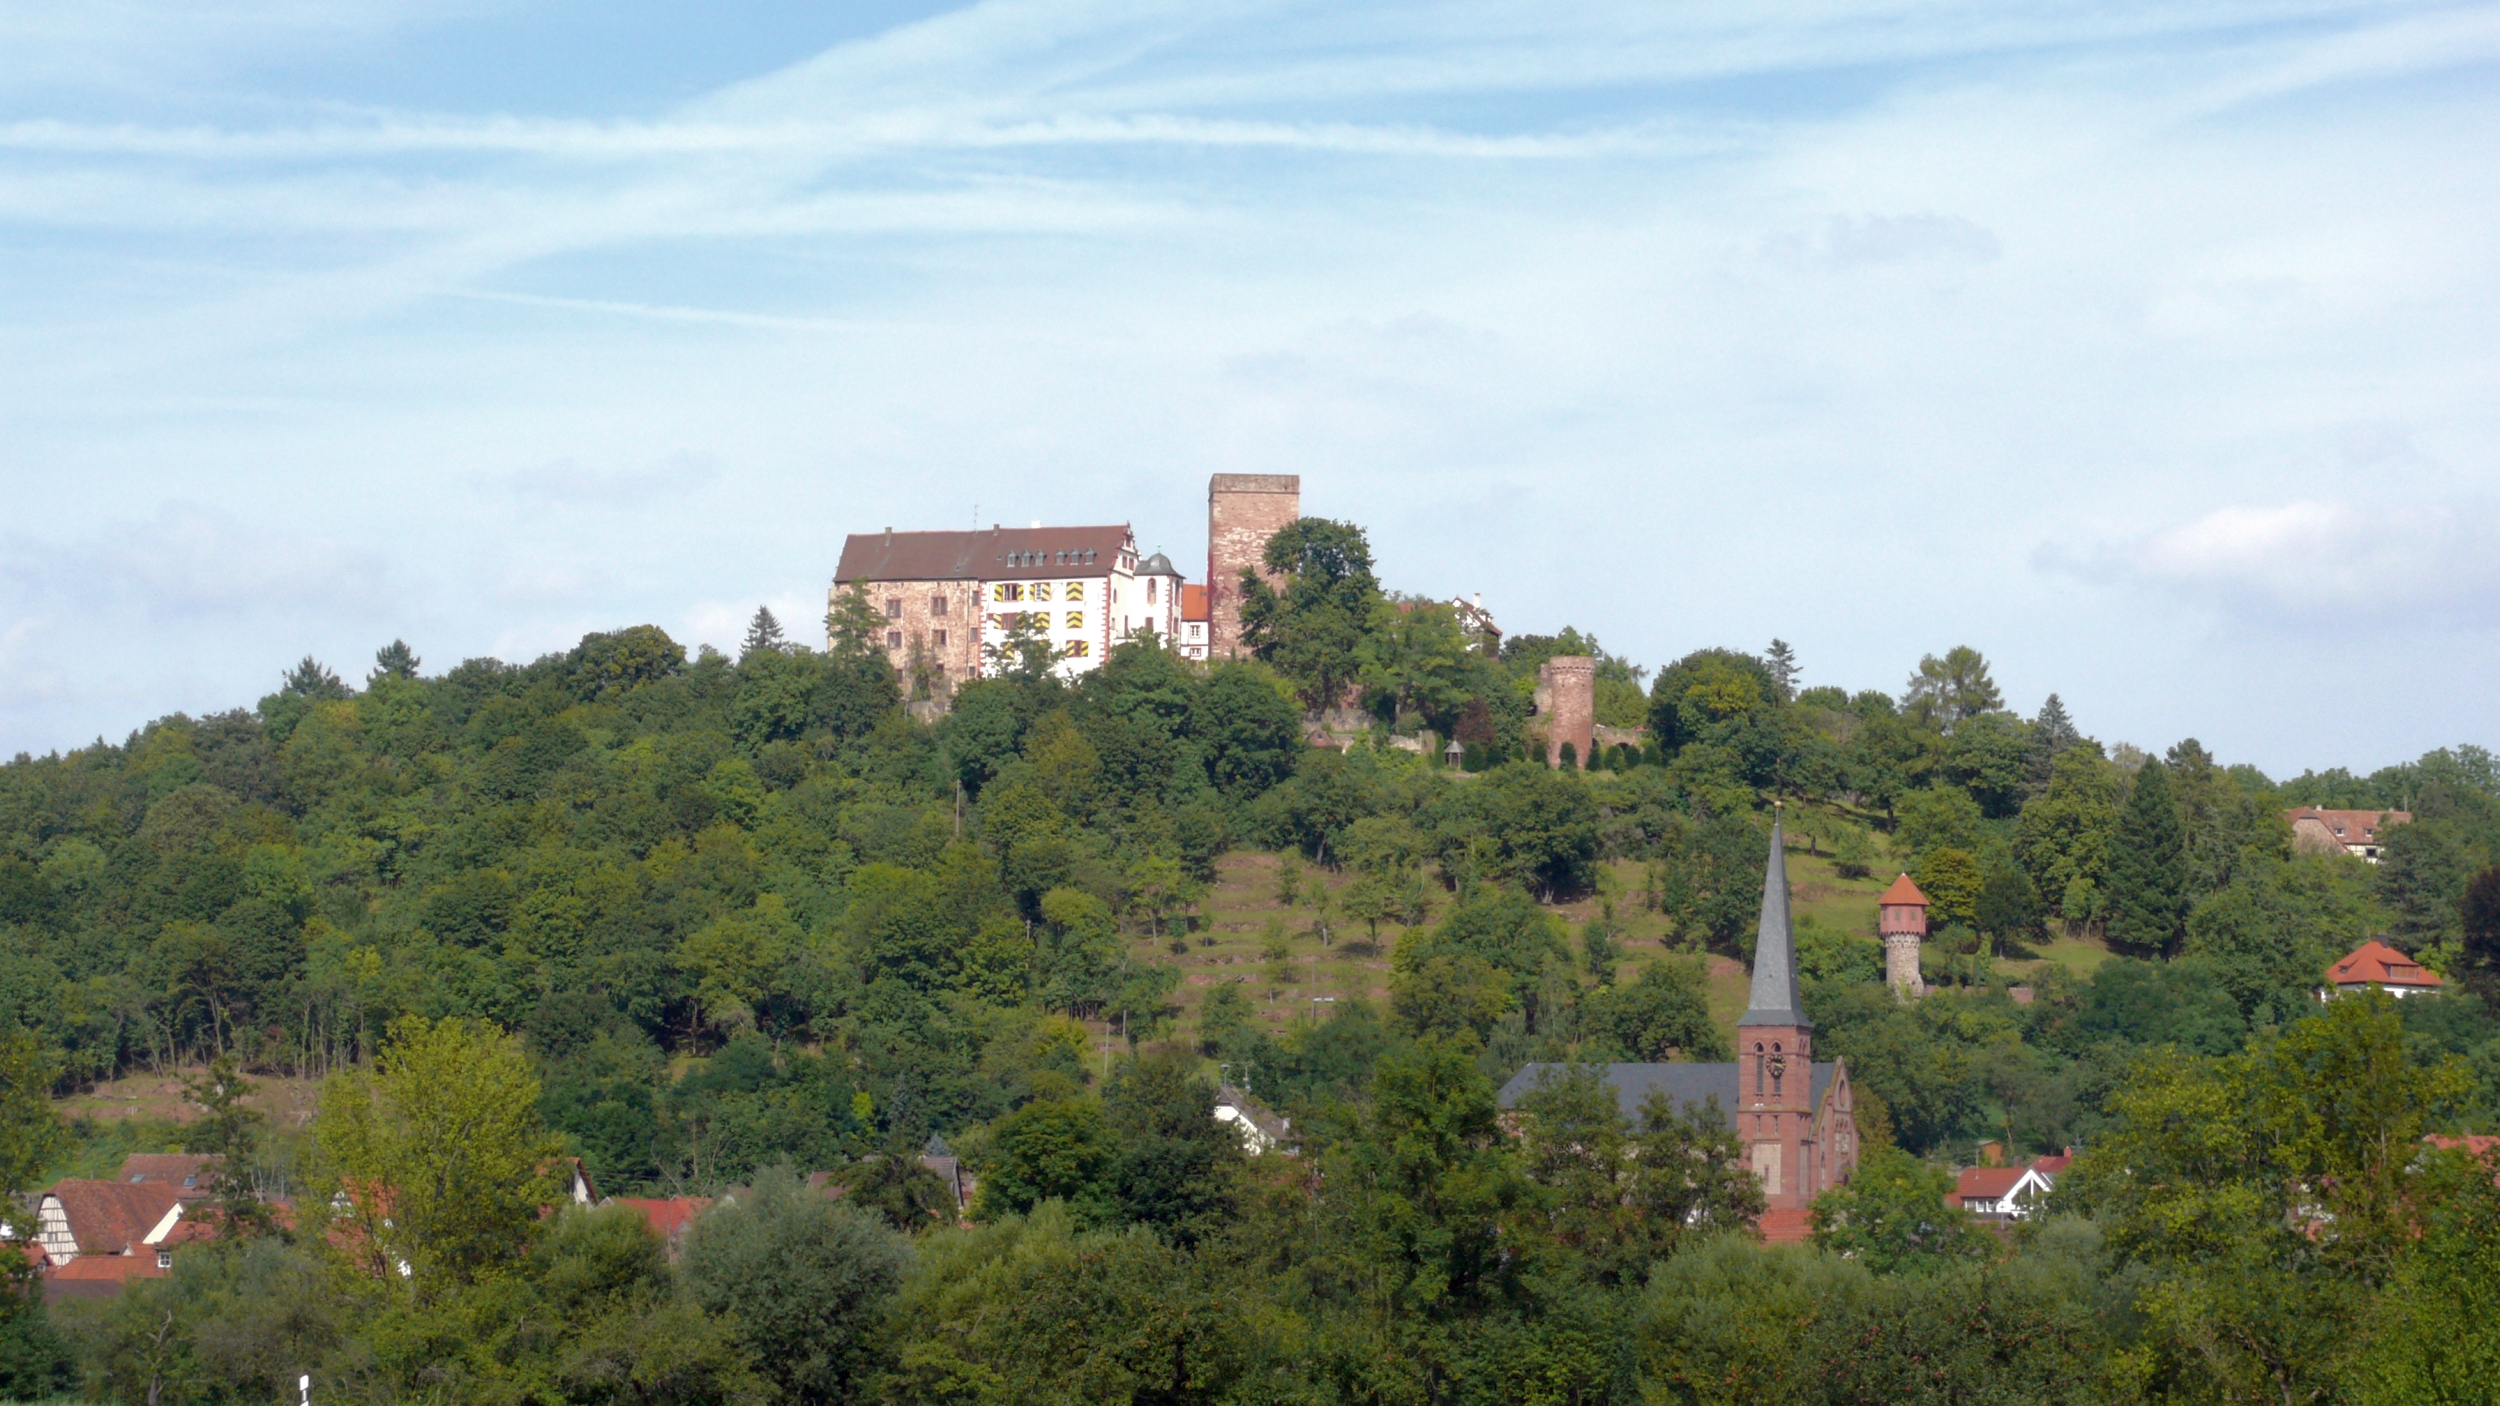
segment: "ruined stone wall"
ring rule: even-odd
[[[1576,766],[1587,767],[1594,730],[1594,659],[1586,656],[1556,656],[1540,666],[1537,699],[1549,766],[1558,765],[1562,744],[1571,743]]]
[[[1298,475],[1216,474],[1210,479],[1207,576],[1209,657],[1217,660],[1244,655],[1240,640],[1240,573],[1247,568],[1280,589],[1282,581],[1264,569],[1263,554],[1272,534],[1300,518]]]

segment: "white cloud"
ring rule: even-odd
[[[2304,500],[2274,505],[2229,505],[2142,539],[2078,554],[2051,552],[2042,561],[2095,578],[2157,588],[2218,606],[2245,623],[2306,627],[2407,626],[2440,630],[2500,624],[2500,511],[2487,503],[2396,505]]]

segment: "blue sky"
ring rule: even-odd
[[[2460,740],[2500,745],[2500,81],[2500,7],[2385,3],[1401,4],[495,5],[356,0],[0,3],[0,752],[72,746],[167,713],[249,704],[307,650],[353,676],[395,635],[438,668],[477,654],[523,659],[627,622],[729,646],[757,601],[811,622],[845,531],[1031,521],[1134,521],[1143,543],[1201,563],[1209,472],[1300,472],[1306,511],[1365,523],[1391,586],[1482,596],[1510,629],[1580,627],[1653,666],[1700,646],[1791,640],[1811,682],[1897,690],[1921,654],[1974,644],[2025,713],[2057,690],[2088,733],[2158,748],[2185,736],[2274,772],[2380,765]]]

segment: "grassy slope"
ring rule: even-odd
[[[1401,928],[1384,922],[1376,950],[1364,941],[1363,927],[1332,916],[1336,941],[1325,947],[1313,933],[1314,909],[1307,899],[1287,909],[1276,898],[1278,855],[1237,851],[1219,860],[1219,880],[1202,907],[1208,928],[1191,936],[1187,953],[1177,956],[1149,937],[1131,939],[1133,959],[1178,964],[1184,980],[1176,996],[1183,1035],[1196,1033],[1198,1005],[1217,982],[1239,978],[1270,1028],[1278,1029],[1327,1005],[1311,998],[1366,999],[1386,1004],[1390,954]],[[1826,855],[1812,855],[1792,841],[1788,862],[1796,919],[1841,930],[1874,933],[1876,898],[1893,876],[1881,870],[1863,881],[1841,878]],[[1643,865],[1634,860],[1607,865],[1599,894],[1548,909],[1577,930],[1611,897],[1618,921],[1628,929],[1619,975],[1626,978],[1664,950],[1665,920],[1639,904]],[[1712,955],[1712,1014],[1731,1035],[1747,1001],[1749,980],[1741,962]],[[1280,918],[1287,926],[1297,980],[1291,985],[1271,988],[1259,950],[1268,921]],[[1304,865],[1301,883],[1339,890],[1353,877]],[[1435,922],[1453,901],[1445,892],[1436,896]]]

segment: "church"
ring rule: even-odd
[[[1714,1101],[1744,1144],[1765,1193],[1764,1234],[1772,1240],[1803,1238],[1806,1209],[1819,1194],[1850,1179],[1858,1159],[1851,1090],[1845,1063],[1812,1060],[1813,1023],[1801,1009],[1782,826],[1775,820],[1765,878],[1748,1009],[1739,1022],[1734,1063],[1618,1063],[1602,1067],[1624,1114],[1632,1119],[1654,1091],[1687,1108]],[[1564,1066],[1530,1063],[1502,1088],[1500,1102],[1506,1110]]]

